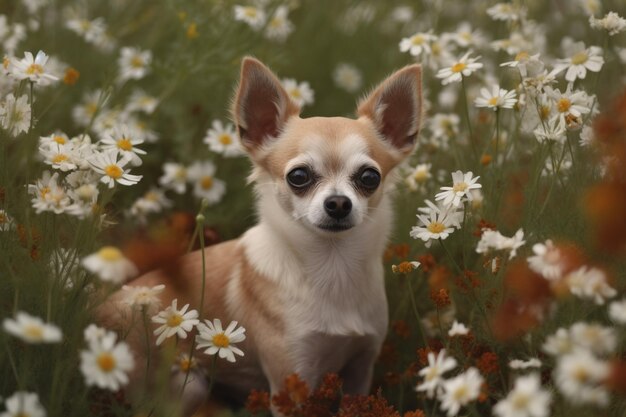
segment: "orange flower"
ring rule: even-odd
[[[251,413],[256,414],[269,411],[270,405],[269,393],[265,391],[258,391],[254,389],[249,393],[245,406],[246,410]]]
[[[446,289],[442,288],[440,290],[436,291],[431,291],[430,297],[438,308],[442,308],[450,304],[451,303],[448,291]]]
[[[395,334],[399,336],[399,337],[403,339],[407,339],[410,337],[411,333],[409,325],[403,320],[397,320],[392,322],[391,326]]]
[[[432,292],[437,292],[441,289],[445,289],[449,288],[450,275],[450,271],[444,266],[435,266],[432,271],[428,278],[429,286]]]
[[[481,165],[486,166],[490,164],[492,160],[492,156],[488,154],[483,154],[481,157],[480,161]]]
[[[494,352],[487,351],[489,352],[484,352],[476,362],[476,365],[482,374],[486,375],[499,372],[500,366],[499,368],[498,357]]]
[[[405,412],[404,417],[426,417],[424,411],[420,410],[414,410],[416,411],[411,411]]]
[[[75,69],[71,67],[70,67],[65,70],[64,78],[63,79],[63,83],[67,85],[75,85],[78,80],[80,76],[80,72]]]
[[[436,263],[435,259],[433,255],[429,253],[423,255],[421,255],[417,257],[417,258],[421,265],[420,266],[422,270],[426,273],[430,272],[436,265]]]
[[[361,395],[351,396],[346,395],[342,400],[340,409],[336,417],[400,417],[400,414],[389,405],[379,389],[376,395],[365,396]]]
[[[626,362],[623,360],[616,360],[611,364],[611,368],[609,376],[606,382],[607,386],[614,391],[622,395],[626,395]]]

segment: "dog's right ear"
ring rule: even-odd
[[[240,81],[234,102],[233,115],[242,144],[249,152],[253,153],[269,141],[278,136],[289,118],[299,114],[300,108],[292,101],[276,76],[264,65],[253,58],[247,57],[242,61]]]

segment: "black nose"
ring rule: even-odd
[[[351,200],[348,197],[336,195],[327,198],[324,203],[324,207],[327,214],[331,217],[338,220],[346,217],[350,213],[352,206]]]

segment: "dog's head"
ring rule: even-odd
[[[259,61],[247,57],[242,63],[240,84],[234,101],[233,116],[243,145],[254,163],[253,180],[262,185],[262,193],[271,193],[288,217],[310,229],[323,234],[333,234],[354,228],[371,217],[371,212],[377,208],[384,194],[385,184],[393,168],[413,151],[421,120],[421,69],[419,65],[408,66],[392,74],[358,105],[356,120],[340,117],[315,117],[303,119],[299,117],[300,108],[293,103],[275,75]]]

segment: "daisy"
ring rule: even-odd
[[[119,80],[124,81],[131,79],[135,79],[135,80],[143,78],[149,73],[152,59],[152,52],[148,50],[144,51],[133,47],[123,47],[118,61],[119,69]]]
[[[309,104],[313,104],[314,100],[314,92],[307,81],[299,83],[294,79],[283,79],[281,82],[283,86],[287,92],[291,100],[296,104],[301,107]]]
[[[209,145],[210,150],[223,155],[226,157],[235,157],[243,155],[244,153],[237,134],[234,127],[231,123],[224,124],[219,120],[214,120],[212,123],[212,127],[208,130],[203,142]]]
[[[138,89],[133,92],[130,97],[126,106],[126,111],[131,112],[141,111],[147,114],[152,114],[155,110],[159,103],[157,99],[149,95],[143,91]]]
[[[48,136],[44,136],[40,137],[39,142],[39,148],[46,147],[54,144],[65,145],[69,143],[70,141],[69,137],[65,133],[61,132],[57,132]]]
[[[95,91],[85,94],[80,104],[76,106],[72,109],[72,117],[75,123],[84,128],[90,124],[100,108],[102,108],[106,101],[106,96],[102,90],[95,90]]]
[[[238,348],[233,344],[242,342],[246,338],[245,334],[245,328],[241,327],[237,328],[237,321],[232,321],[224,331],[220,319],[214,319],[213,322],[206,320],[198,325],[197,349],[201,349],[208,348],[203,352],[206,354],[215,355],[217,352],[220,358],[224,358],[228,361],[234,363],[235,361],[235,354],[239,356],[244,356],[244,352]]]
[[[460,82],[463,77],[467,77],[477,70],[483,67],[483,63],[476,62],[480,57],[480,56],[473,58],[469,56],[473,51],[468,51],[465,55],[448,67],[442,69],[437,72],[436,77],[442,79],[442,84],[446,85],[453,82]]]
[[[444,348],[438,352],[436,356],[434,352],[429,352],[427,358],[429,365],[419,371],[419,375],[423,377],[424,381],[415,388],[417,392],[425,391],[429,399],[432,398],[441,392],[442,383],[444,382],[443,375],[457,366],[457,361],[452,357],[446,357],[446,352]]]
[[[411,191],[416,191],[422,186],[430,179],[432,178],[431,169],[431,163],[425,163],[423,164],[419,164],[411,170],[407,177],[405,178],[405,182]]]
[[[577,346],[590,351],[598,355],[605,355],[614,352],[617,346],[617,337],[613,328],[594,323],[577,322],[571,326],[569,332],[573,343]]]
[[[560,392],[570,401],[575,405],[590,403],[603,406],[607,405],[609,400],[608,392],[599,385],[608,377],[610,369],[607,362],[597,359],[590,352],[583,350],[578,350],[573,353],[560,357],[557,362],[553,377]]]
[[[32,316],[19,310],[16,314],[15,319],[7,318],[3,320],[3,327],[6,332],[28,343],[34,344],[45,343],[59,343],[62,339],[62,331],[55,325],[43,322],[40,318]]]
[[[0,104],[0,124],[11,136],[15,137],[23,132],[28,132],[30,127],[31,111],[31,107],[28,101],[28,95],[23,95],[16,99],[16,97],[10,92]]]
[[[494,415],[501,417],[547,417],[549,414],[549,407],[551,399],[551,392],[541,389],[541,383],[539,374],[534,373],[529,375],[518,377],[515,381],[514,389],[508,394],[506,398],[498,402],[493,409]]]
[[[542,364],[538,358],[531,358],[527,360],[514,359],[509,362],[509,366],[511,369],[520,370],[532,368],[541,368]]]
[[[294,29],[292,22],[288,18],[289,10],[287,6],[282,5],[276,8],[274,15],[270,18],[265,31],[265,37],[271,40],[284,41]]]
[[[137,133],[126,124],[118,124],[113,129],[106,132],[101,140],[102,150],[106,151],[113,150],[117,150],[120,156],[130,161],[131,165],[136,166],[140,166],[142,162],[140,155],[145,155],[146,151],[137,148],[136,145],[141,145],[144,141],[138,137]]]
[[[104,246],[96,252],[84,258],[81,262],[82,266],[90,272],[96,274],[101,280],[109,282],[120,283],[125,281],[129,278],[134,276],[138,273],[138,269],[131,261],[126,258],[118,248],[111,246]]]
[[[71,143],[64,144],[52,143],[46,146],[40,146],[39,150],[44,159],[44,163],[51,166],[53,169],[57,169],[65,172],[77,169],[78,167],[74,160],[75,160],[73,149]]]
[[[467,371],[453,378],[447,380],[442,383],[443,388],[443,392],[441,396],[441,409],[447,412],[448,417],[456,416],[462,406],[464,406],[477,399],[480,393],[480,389],[484,379],[480,374],[476,368],[470,367]]]
[[[431,31],[425,32],[416,33],[410,37],[406,38],[403,38],[399,44],[400,52],[409,52],[409,54],[415,57],[418,57],[422,54],[427,55],[431,53],[430,43],[436,40],[437,36],[433,35]]]
[[[159,213],[165,208],[171,207],[172,203],[165,195],[164,191],[157,188],[152,188],[141,197],[134,202],[129,211],[131,215],[136,217],[145,222],[145,216],[151,213]]]
[[[449,331],[448,332],[448,336],[451,337],[459,336],[463,336],[468,334],[470,330],[463,323],[459,323],[459,322],[455,320],[452,325]]]
[[[188,310],[190,304],[187,304],[179,310],[177,306],[177,299],[174,299],[171,304],[164,310],[160,312],[151,319],[153,323],[162,324],[152,333],[157,336],[156,345],[162,344],[165,339],[175,335],[179,338],[185,339],[190,331],[199,323],[197,310]]]
[[[39,51],[34,58],[31,52],[24,52],[24,58],[20,60],[14,59],[9,66],[9,74],[18,80],[27,80],[41,86],[49,85],[54,82],[58,81],[58,77],[53,75],[45,68],[49,58],[43,51]]]
[[[475,99],[475,103],[476,107],[485,107],[490,108],[496,111],[501,108],[505,108],[512,109],[517,102],[516,93],[513,89],[508,91],[499,87],[498,85],[493,85],[491,92],[486,88],[481,88],[480,92],[481,96]]]
[[[569,82],[573,82],[577,79],[585,79],[588,70],[592,72],[599,72],[604,64],[604,59],[602,55],[602,49],[598,47],[594,46],[586,48],[583,42],[577,42],[572,47],[569,58],[559,60],[555,66],[554,71],[559,73],[566,69],[565,79]]]
[[[122,286],[123,297],[121,303],[130,307],[133,308],[145,309],[150,310],[154,308],[158,308],[161,304],[161,300],[159,296],[165,289],[165,285],[162,284],[151,287],[143,286],[128,286],[126,285]]]
[[[100,17],[92,20],[77,18],[68,19],[65,24],[66,28],[67,28],[80,36],[87,42],[97,44],[104,35],[106,34],[107,28],[106,24],[103,18]]]
[[[436,113],[430,120],[428,125],[433,134],[437,138],[441,138],[447,140],[458,135],[459,129],[460,119],[458,115],[451,113],[450,114]]]
[[[450,34],[447,36],[461,48],[482,47],[485,43],[485,38],[483,34],[478,30],[473,30],[471,24],[466,21],[460,24],[457,28],[455,32]]]
[[[534,244],[532,249],[535,255],[528,258],[527,260],[531,269],[537,273],[543,275],[547,280],[554,281],[560,278],[563,272],[563,268],[561,254],[558,248],[554,245],[552,241],[548,239],[543,243]]]
[[[129,382],[128,374],[134,367],[134,360],[128,345],[124,341],[117,343],[117,334],[102,329],[97,328],[93,329],[99,333],[98,337],[86,337],[89,346],[89,350],[84,350],[80,352],[81,361],[80,368],[85,380],[87,386],[96,386],[102,389],[107,389],[113,391],[117,391]]]
[[[415,239],[420,239],[423,241],[428,243],[432,240],[440,239],[444,240],[453,232],[455,227],[460,227],[458,212],[453,211],[448,209],[444,210],[433,205],[435,207],[430,207],[429,213],[425,215],[418,214],[417,216],[420,224],[411,228],[410,236]]]
[[[99,191],[96,184],[86,183],[88,184],[83,184],[73,189],[68,189],[68,195],[72,200],[72,205],[68,207],[67,213],[82,219],[91,216],[96,210],[98,206],[97,202],[99,194]]]
[[[260,8],[255,7],[251,6],[246,6],[234,5],[234,17],[236,21],[242,21],[246,23],[251,26],[254,30],[258,30],[262,28],[265,24],[266,18],[266,13]]]
[[[614,322],[622,325],[626,324],[626,299],[621,299],[623,300],[613,302],[609,304],[608,313],[610,319]]]
[[[582,125],[582,115],[591,113],[591,103],[593,100],[584,90],[572,91],[572,84],[569,84],[566,91],[562,93],[560,90],[546,87],[546,92],[555,104],[560,123],[566,127],[578,127]]]
[[[37,184],[28,184],[28,193],[32,195],[31,203],[37,214],[46,211],[51,211],[57,214],[65,213],[70,204],[70,200],[64,188],[57,184],[58,172],[51,175],[49,171],[44,171],[41,179],[37,180]]]
[[[491,250],[501,250],[510,251],[509,255],[509,259],[515,258],[517,250],[526,243],[523,239],[524,233],[522,229],[518,230],[515,235],[509,238],[504,236],[498,231],[486,229],[483,229],[480,241],[478,242],[476,250],[477,253],[487,253]]]
[[[188,169],[181,164],[176,163],[166,162],[163,166],[164,173],[158,180],[159,184],[166,188],[174,191],[178,194],[182,194],[186,191],[187,183],[189,179],[188,174]]]
[[[362,84],[362,76],[360,71],[353,65],[345,63],[338,64],[333,73],[333,80],[335,84],[340,88],[348,92],[353,93],[357,92],[361,88]]]
[[[213,176],[216,169],[214,164],[209,161],[203,162],[196,162],[189,167],[189,179],[195,183],[193,192],[196,197],[202,199],[206,199],[209,204],[215,204],[222,200],[221,199],[226,191],[226,185],[224,181],[218,179]]]
[[[555,357],[564,355],[570,353],[574,350],[575,346],[574,342],[568,330],[564,328],[559,328],[554,334],[547,337],[541,349],[546,353]]]
[[[46,417],[46,411],[39,400],[38,394],[24,391],[17,391],[10,397],[6,399],[5,403],[6,411],[1,413],[0,412],[0,417]]]
[[[561,144],[565,143],[566,137],[566,128],[565,124],[560,121],[562,120],[558,117],[554,117],[547,121],[540,122],[537,126],[533,131],[533,133],[538,142],[542,143],[547,142],[557,142]]]
[[[596,143],[596,140],[595,135],[593,127],[589,126],[584,126],[581,131],[580,134],[580,138],[579,143],[581,147],[589,147],[594,145],[592,144]]]
[[[108,150],[94,155],[89,161],[93,170],[102,175],[100,181],[105,184],[107,184],[109,188],[113,188],[116,182],[120,184],[129,186],[136,184],[142,179],[142,175],[131,175],[129,170],[127,171],[123,168],[131,161],[124,158],[118,159],[119,153],[120,153],[118,149],[110,149]]]
[[[452,187],[444,186],[446,187],[441,187],[442,192],[436,194],[435,199],[436,201],[443,200],[443,205],[447,207],[458,207],[464,199],[471,201],[473,197],[470,191],[481,188],[483,186],[477,182],[480,176],[474,177],[471,171],[464,173],[458,169],[450,175],[452,175],[453,183]]]
[[[0,231],[8,231],[12,228],[13,221],[12,217],[8,215],[8,213],[4,210],[0,209]]]
[[[616,12],[610,12],[602,18],[595,18],[592,14],[589,18],[590,26],[594,29],[605,29],[611,37],[617,34],[626,30],[626,19],[620,17]]]
[[[606,299],[613,298],[618,292],[608,284],[606,274],[601,270],[597,268],[590,268],[586,266],[582,267],[568,274],[565,279],[571,293],[581,298],[593,300],[596,304],[601,305],[605,304]]]
[[[509,21],[516,21],[522,19],[527,14],[525,9],[511,3],[498,3],[487,10],[487,14],[494,20]]]

